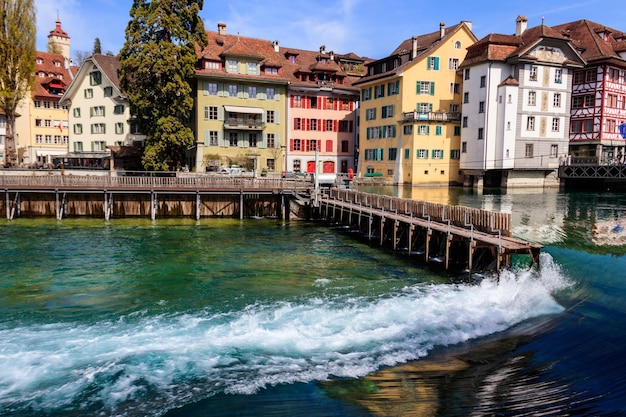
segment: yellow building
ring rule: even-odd
[[[60,22],[57,18],[56,27],[50,33],[48,37],[48,47],[51,52],[45,52],[37,51],[36,56],[34,85],[30,94],[21,102],[17,112],[21,115],[16,120],[16,141],[19,161],[21,166],[32,167],[50,166],[53,157],[67,153],[68,147],[68,115],[67,106],[61,105],[59,101],[71,82],[73,75],[70,58],[70,37],[62,30]]]
[[[220,166],[239,165],[256,172],[282,172],[286,153],[284,145],[286,134],[286,109],[288,79],[282,75],[282,65],[277,46],[268,41],[226,34],[226,25],[219,23],[217,32],[207,31],[208,44],[202,51],[198,51],[199,66],[196,70],[197,87],[196,106],[196,144],[195,161],[189,161],[196,172],[218,170]]]
[[[359,157],[358,176],[369,177],[388,184],[437,185],[462,184],[463,177],[459,170],[462,96],[461,75],[457,70],[466,53],[466,48],[476,41],[469,22],[462,22],[447,29],[442,22],[438,31],[408,39],[402,42],[391,55],[368,64],[368,75],[354,84],[361,88]]]

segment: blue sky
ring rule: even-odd
[[[472,22],[474,34],[480,39],[490,33],[512,34],[515,30],[515,19],[519,14],[528,17],[528,27],[537,26],[545,17],[545,24],[551,26],[581,19],[589,19],[626,33],[626,7],[613,0],[550,1],[530,0],[488,0],[468,1],[450,0],[444,3],[410,0],[235,0],[205,1],[201,14],[206,29],[216,31],[218,22],[226,23],[228,33],[280,42],[280,46],[316,50],[322,45],[340,54],[352,52],[358,55],[381,59],[391,53],[400,42],[413,36],[438,30],[440,21],[449,26],[465,20]],[[47,36],[54,27],[58,11],[64,30],[70,35],[72,54],[76,51],[92,52],[95,38],[100,38],[103,52],[117,53],[123,46],[132,0],[35,0],[37,11],[37,50],[47,50]]]

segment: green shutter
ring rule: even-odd
[[[419,95],[421,94],[421,81],[417,81],[416,84],[416,94]]]
[[[439,69],[439,61],[440,61],[439,57],[434,57],[434,70],[438,71]]]
[[[396,94],[399,94],[400,89],[399,88],[399,83],[400,83],[398,79],[396,82],[395,91],[396,89]]]
[[[433,96],[435,95],[435,84],[436,83],[432,82],[430,84],[430,95]]]
[[[439,136],[442,135],[442,126],[438,125],[437,124],[435,134]]]
[[[411,149],[407,148],[405,150],[405,159],[410,159],[410,150]]]

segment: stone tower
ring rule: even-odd
[[[68,34],[62,29],[60,19],[57,14],[56,26],[54,30],[50,31],[48,38],[48,51],[62,54],[64,56],[66,68],[68,68],[71,63],[70,44],[70,38]]]

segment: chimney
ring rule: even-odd
[[[272,42],[273,48],[274,46],[274,50],[277,54],[279,51],[279,42],[280,41],[276,40]]]
[[[527,27],[527,18],[523,16],[518,16],[516,20],[516,30],[515,35],[517,36],[521,36],[525,31]]]
[[[319,50],[320,52],[320,54],[325,54],[326,52],[326,46],[324,45],[322,45]]]
[[[471,32],[472,30],[472,21],[462,21],[462,23],[464,23]]]
[[[221,35],[226,35],[226,24],[224,23],[218,23],[218,34]]]
[[[331,51],[329,52],[330,56],[330,60],[334,61],[335,57],[334,55],[334,51]]]
[[[440,26],[439,24],[440,30],[440,39],[444,37],[445,35],[445,24],[444,22],[440,22]]]
[[[415,59],[417,55],[417,37],[413,36],[412,39],[412,47],[411,56],[411,60]]]

